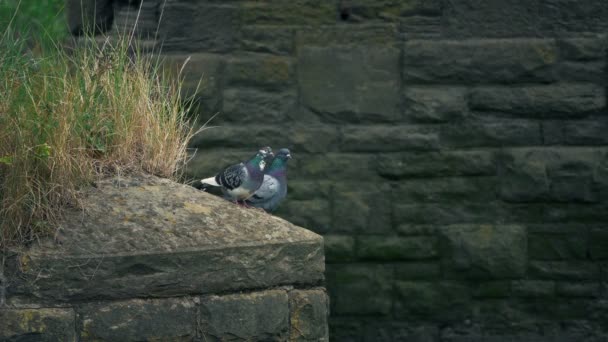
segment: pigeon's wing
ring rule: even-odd
[[[268,200],[277,194],[279,190],[279,181],[275,178],[269,175],[264,175],[264,179],[262,184],[258,190],[247,200],[254,204],[263,202]]]
[[[241,163],[230,166],[226,168],[216,176],[216,182],[220,184],[228,190],[232,190],[239,187],[244,181],[248,174],[245,164]]]

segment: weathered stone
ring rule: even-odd
[[[530,234],[528,237],[528,255],[530,259],[537,260],[562,260],[585,259],[587,255],[587,244],[586,229],[574,234]]]
[[[526,232],[524,227],[513,225],[451,225],[441,230],[442,244],[445,251],[443,262],[446,268],[444,272],[453,277],[462,277],[480,279],[504,279],[521,277],[525,273],[527,258]]]
[[[289,55],[293,52],[294,48],[295,30],[289,28],[270,26],[253,25],[243,27],[241,31],[241,49],[248,51],[274,54],[277,55]]]
[[[305,46],[298,50],[298,77],[302,105],[317,113],[324,119],[335,122],[391,122],[398,119],[400,98],[399,91],[400,78],[398,74],[399,60],[399,49],[380,45],[373,49],[358,47],[353,47],[348,49]]]
[[[533,280],[516,280],[518,281],[513,281],[511,286],[513,294],[518,297],[540,297],[555,296],[555,282],[551,281]]]
[[[506,2],[498,0],[467,0],[457,1],[451,0],[444,4],[443,10],[444,24],[444,31],[448,36],[461,37],[524,37],[566,35],[577,35],[583,32],[604,32],[607,27],[605,19],[608,15],[608,8],[604,2],[573,2],[565,0],[561,0],[546,2],[531,2],[523,0],[517,0]]]
[[[292,154],[296,159],[298,152],[321,153],[326,153],[330,151],[335,150],[335,146],[338,144],[339,138],[338,128],[332,125],[307,124],[305,125],[294,125],[287,129],[286,129],[288,136],[287,145],[294,150]]]
[[[19,255],[23,280],[17,281],[9,290],[9,295],[26,293],[40,301],[59,300],[116,299],[138,297],[158,297],[242,290],[288,284],[315,284],[323,278],[324,264],[322,238],[273,216],[231,205],[223,200],[187,186],[150,176],[141,176],[132,178],[116,178],[99,181],[96,188],[85,189],[82,199],[85,210],[66,211],[58,236],[63,243],[58,245],[48,241],[34,246]]]
[[[240,17],[243,24],[248,25],[254,24],[259,25],[316,25],[331,24],[335,22],[338,16],[337,9],[333,3],[321,0],[298,0],[290,2],[244,2],[240,8]]]
[[[221,90],[220,92],[222,74],[225,66],[222,56],[211,54],[198,53],[185,55],[177,54],[172,54],[164,55],[162,59],[163,65],[171,71],[173,75],[182,77],[182,95],[186,98],[191,97],[195,99],[200,107],[200,119],[204,121],[212,114],[218,111],[221,105]]]
[[[542,123],[544,140],[545,144],[554,145],[579,145],[583,146],[604,145],[608,145],[608,137],[605,133],[608,129],[608,121],[598,118],[593,120],[571,121],[546,121]]]
[[[400,182],[393,187],[393,201],[396,203],[437,203],[457,201],[463,201],[472,198],[483,202],[495,200],[497,198],[495,190],[496,186],[496,179],[488,177],[451,177],[447,178],[434,178],[405,180]]]
[[[200,324],[203,340],[208,341],[224,341],[228,339],[264,341],[286,341],[289,335],[289,315],[288,294],[282,290],[269,290],[245,294],[203,297],[200,306]],[[320,320],[318,325],[323,325]]]
[[[258,148],[268,145],[271,146],[276,146],[284,142],[288,137],[287,132],[279,127],[271,125],[225,125],[218,127],[213,127],[206,129],[195,137],[190,142],[190,147],[202,149],[215,148],[245,148],[249,147],[251,155],[255,154]],[[234,139],[234,136],[238,136],[242,139]],[[217,165],[218,169],[222,165]],[[234,164],[236,160],[231,161]]]
[[[441,140],[444,145],[456,148],[487,147],[522,146],[533,146],[542,145],[541,127],[539,122],[529,120],[484,118],[466,120],[461,123],[451,124],[443,126],[441,132]]]
[[[389,315],[392,307],[392,285],[393,273],[391,268],[387,266],[374,264],[347,264],[337,265],[328,264],[326,273],[328,288],[331,300],[331,311],[332,315]],[[370,296],[369,289],[374,288],[374,294]]]
[[[361,321],[356,319],[357,318],[349,317],[343,318],[338,316],[334,316],[329,321],[329,335],[333,341],[356,342],[360,342],[363,335],[363,331],[364,325]]]
[[[600,275],[600,270],[599,265],[588,261],[570,261],[566,262],[562,261],[533,261],[529,263],[528,273],[531,277],[539,279],[562,280],[588,280],[599,279]]]
[[[0,340],[5,341],[76,341],[74,313],[73,309],[69,308],[47,308],[25,309],[18,309],[0,308]]]
[[[418,151],[435,150],[439,150],[439,136],[437,127],[416,125],[400,126],[392,126],[379,125],[369,126],[367,125],[363,127],[359,126],[346,126],[342,128],[342,138],[339,147],[341,151],[350,152],[376,152],[380,151],[385,152],[414,150]]]
[[[239,29],[241,24],[238,8],[230,5],[198,4],[171,1],[163,5],[163,18],[160,23],[159,34],[163,42],[163,51],[193,51],[198,52],[202,51],[225,52],[231,50],[239,46]]]
[[[404,16],[412,16],[416,15],[435,16],[440,15],[441,11],[441,3],[437,0],[425,1],[419,0],[397,1],[358,0],[351,2],[347,5],[349,20],[357,21],[367,19],[395,20],[397,18]]]
[[[248,86],[272,90],[283,90],[294,82],[294,67],[291,58],[279,56],[255,55],[250,55],[238,56],[227,60],[226,72],[225,76],[227,85],[232,86]]]
[[[427,280],[436,279],[440,278],[441,273],[440,270],[440,266],[438,262],[409,262],[405,263],[401,263],[395,264],[395,280]]]
[[[326,181],[322,179],[317,180],[313,181],[304,181],[296,179],[289,181],[288,188],[289,200],[302,200],[325,199],[329,199],[333,191],[333,186],[331,181]]]
[[[218,114],[217,119],[210,123],[212,126],[216,120],[225,121],[236,122],[240,124],[253,123],[264,123],[268,124],[282,121],[296,108],[297,96],[294,92],[290,91],[280,92],[270,92],[247,88],[230,88],[223,91],[223,110]]]
[[[112,26],[114,18],[114,14],[112,0],[82,1],[84,0],[67,0],[65,10],[67,14],[67,22],[69,30],[72,35],[97,34],[108,31]]]
[[[357,232],[360,234],[376,234],[388,232],[392,227],[391,221],[390,186],[387,184],[358,184],[342,182],[334,185],[332,199],[332,221],[333,229],[340,231]]]
[[[87,341],[114,341],[137,340],[157,340],[190,341],[196,336],[196,322],[195,305],[193,301],[188,299],[170,299],[143,300],[139,299],[101,303],[82,304],[76,308],[80,324],[79,329],[80,334],[79,339]]]
[[[458,321],[462,320],[462,318],[470,315],[470,294],[468,286],[455,282],[448,282],[444,281],[438,282],[417,281],[415,282],[397,281],[395,285],[397,297],[395,302],[394,315],[399,318],[406,319],[420,318],[443,322]]]
[[[408,237],[374,236],[361,236],[357,238],[357,257],[364,260],[392,261],[401,260],[416,260],[436,258],[438,255],[438,241],[436,237]]]
[[[394,321],[383,321],[385,320],[366,324],[366,328],[362,337],[362,341],[392,342],[395,341],[420,342],[437,342],[436,338],[438,335],[438,325],[421,323]]]
[[[442,30],[441,17],[427,16],[410,16],[401,18],[400,23],[400,30],[407,39],[436,39],[441,38]]]
[[[600,286],[599,282],[556,282],[556,291],[559,296],[570,297],[598,297],[600,293]]]
[[[562,117],[577,118],[586,116],[604,109],[606,105],[605,93],[603,87],[590,84],[565,84],[513,87],[491,87],[475,88],[471,90],[470,104],[472,109],[486,111],[494,111],[526,116],[533,118],[558,118]]]
[[[599,189],[593,181],[593,174],[600,152],[593,149],[564,149],[556,152],[555,157],[548,161],[547,167],[547,171],[551,181],[551,189],[550,193],[551,199],[561,202],[585,202],[590,203],[599,201]]]
[[[337,232],[341,230],[334,230],[331,224],[331,212],[330,201],[317,199],[315,200],[286,200],[277,210],[276,215],[282,217],[289,217],[294,224],[308,227],[312,231],[322,234],[329,232]]]
[[[374,24],[370,25],[353,26],[351,25],[338,25],[330,27],[326,26],[320,27],[304,27],[297,30],[296,35],[296,47],[302,47],[312,46],[323,47],[348,46],[349,50],[353,46],[360,46],[363,44],[389,46],[395,46],[399,38],[397,26],[393,24]]]
[[[589,223],[597,223],[606,222],[608,219],[608,205],[604,204],[584,203],[553,203],[543,205],[543,220],[547,223],[565,223],[567,222],[580,224]]]
[[[325,342],[329,341],[328,332],[328,297],[326,293],[323,289],[313,289],[311,290],[294,290],[289,292],[290,326],[290,330],[289,341],[314,341]]]
[[[405,102],[403,104],[405,119],[409,121],[438,123],[436,122],[446,122],[463,118],[468,114],[468,109],[466,97],[466,89],[459,87],[406,87],[404,93]]]
[[[608,259],[608,228],[591,228],[589,235],[589,254],[592,259],[597,260],[601,260]]]
[[[291,168],[290,172],[294,179],[307,180],[313,180],[317,179],[337,181],[342,181],[346,179],[365,179],[370,183],[383,180],[377,175],[376,168],[375,156],[370,154],[342,153],[328,152],[330,153],[302,154],[290,161]]]
[[[398,224],[396,228],[395,228],[397,232],[401,235],[409,236],[428,235],[435,235],[439,229],[438,225],[431,224],[411,224],[405,223],[403,224]]]
[[[608,45],[607,46],[608,41],[605,35],[598,35],[595,37],[573,38],[559,40],[558,42],[560,50],[560,55],[563,59],[578,61],[587,61],[600,60],[605,58]]]
[[[336,262],[353,261],[355,258],[355,241],[354,237],[345,235],[325,235],[324,238],[325,254],[327,262]]]
[[[494,154],[490,151],[476,151],[449,151],[420,153],[414,152],[408,153],[382,154],[378,155],[377,160],[375,164],[380,175],[386,178],[393,179],[421,176],[429,177],[436,176],[456,176],[465,175],[470,176],[493,175],[496,173],[496,167],[494,163]]]
[[[442,225],[464,223],[482,223],[482,224],[503,222],[505,218],[509,217],[512,221],[521,222],[517,220],[517,213],[511,213],[510,208],[499,202],[488,202],[452,201],[454,202],[434,203],[404,204],[397,203],[393,205],[393,217],[395,221],[403,224],[424,225],[437,224]],[[530,215],[529,210],[523,214]]]
[[[403,56],[404,64],[404,80],[411,82],[444,82],[448,81],[465,82],[514,82],[547,81],[554,79],[552,68],[557,59],[557,48],[554,40],[540,40],[507,39],[503,40],[477,40],[455,41],[412,40],[405,43]]]
[[[546,169],[546,162],[555,156],[549,151],[532,149],[514,150],[505,151],[499,158],[500,161],[498,170],[500,183],[499,192],[501,199],[511,202],[525,202],[538,201],[547,198],[550,190],[550,185]]]
[[[557,76],[561,81],[572,82],[589,82],[598,84],[602,84],[605,78],[604,71],[606,67],[606,63],[602,61],[596,62],[563,62],[558,65],[556,71]]]
[[[486,281],[477,283],[473,288],[472,294],[474,298],[503,298],[511,296],[511,282],[503,280],[496,280],[494,281]]]

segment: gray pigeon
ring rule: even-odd
[[[291,156],[290,151],[283,147],[276,155],[270,164],[266,169],[262,185],[246,202],[246,204],[271,212],[275,210],[283,199],[286,197],[287,191],[287,163]]]
[[[270,147],[263,147],[252,158],[245,162],[229,166],[224,169],[214,176],[201,180],[201,183],[213,186],[219,186],[227,197],[237,203],[245,200],[251,196],[261,185],[264,178],[265,158],[273,153]]]

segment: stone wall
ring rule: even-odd
[[[323,284],[324,260],[322,238],[316,234],[264,213],[226,204],[224,200],[182,184],[147,176],[103,180],[84,193],[82,210],[68,210],[55,237],[39,241],[30,247],[1,254],[0,281],[0,341],[328,341],[328,300]]]
[[[179,64],[186,60],[186,85],[200,102],[202,121],[219,112],[211,124],[221,126],[204,131],[191,145],[200,149],[187,170],[194,179],[210,175],[222,165],[247,156],[258,146],[289,147],[295,156],[289,170],[289,194],[278,215],[325,235],[327,262],[327,284],[331,298],[330,334],[335,341],[593,341],[608,338],[608,196],[608,113],[606,108],[608,1],[537,0],[394,0],[200,1],[143,1],[147,27],[155,27],[162,16],[157,37],[169,62]],[[193,92],[202,75],[203,87]]]

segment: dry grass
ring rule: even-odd
[[[185,161],[187,142],[195,132],[186,117],[189,108],[184,108],[179,82],[162,72],[156,59],[143,56],[129,49],[129,36],[102,44],[81,44],[69,54],[57,48],[40,56],[33,56],[25,51],[23,44],[6,31],[0,39],[0,247],[27,243],[44,234],[53,234],[53,224],[60,217],[63,207],[78,205],[78,189],[100,177],[129,172],[145,172],[169,178],[175,177]]]

